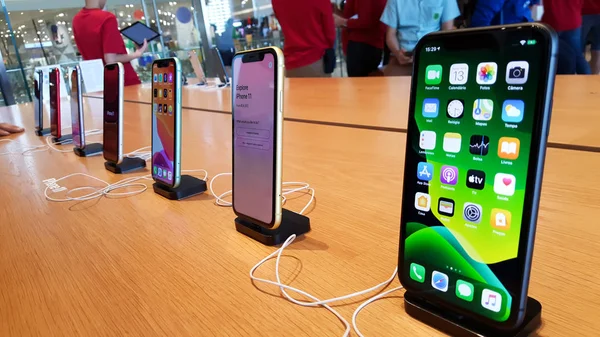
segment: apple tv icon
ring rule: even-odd
[[[482,190],[484,188],[485,184],[485,172],[478,170],[474,170],[470,169],[467,173],[467,179],[466,183],[467,187],[474,189]]]

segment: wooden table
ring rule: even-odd
[[[341,78],[319,79],[302,78],[286,79],[285,106],[286,119],[311,123],[400,132],[406,132],[410,87],[410,79],[406,77],[369,77],[367,78]],[[600,152],[600,139],[597,135],[597,128],[600,123],[600,76],[557,76],[554,99],[554,105],[549,142],[551,147],[576,149]],[[229,88],[219,89],[215,88],[209,89],[193,85],[184,87],[182,105],[186,108],[225,113],[231,113],[231,92]],[[150,104],[151,100],[150,83],[139,86],[126,87],[124,95],[127,101]],[[89,94],[90,97],[102,97],[102,92]]]
[[[298,307],[281,298],[276,287],[250,283],[249,268],[274,249],[260,245],[234,230],[232,209],[216,207],[208,193],[180,202],[169,201],[149,191],[135,197],[75,203],[49,203],[44,197],[42,180],[82,171],[113,183],[123,178],[104,171],[102,157],[79,158],[74,155],[47,151],[26,156],[14,155],[0,157],[0,201],[0,248],[0,336],[9,336],[321,336],[342,336],[342,325],[325,309]],[[306,181],[316,188],[317,203],[309,214],[313,231],[290,247],[283,262],[283,280],[324,299],[364,289],[387,279],[395,267],[397,258],[405,137],[402,133],[286,122],[284,134],[284,181]],[[600,184],[594,170],[582,170],[581,162],[590,167],[600,164],[599,154],[550,148],[547,157],[530,293],[542,302],[544,324],[538,334],[552,336],[594,336],[600,328],[596,313],[600,308],[600,284],[595,280],[600,258],[600,228],[593,223],[600,215]],[[183,113],[183,169],[207,168],[211,176],[231,170],[231,116],[187,109]],[[400,292],[371,306],[359,317],[359,325],[366,336],[439,335],[435,330],[408,317],[404,311]],[[150,116],[145,105],[125,103],[125,151],[130,151],[150,144]],[[0,121],[19,121],[32,130],[31,105],[0,109]],[[90,100],[86,118],[88,128],[101,126],[99,100]],[[27,145],[41,143],[30,131],[12,138]],[[336,308],[349,320],[358,303],[349,302]],[[286,208],[299,211],[308,199],[306,195],[290,201]],[[274,263],[269,263],[258,274],[272,279]],[[230,188],[230,179],[224,178],[214,186],[220,191]],[[59,184],[73,188],[86,182],[78,179]],[[7,146],[0,142],[0,152]]]

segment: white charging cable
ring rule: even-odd
[[[364,336],[360,331],[357,325],[357,318],[359,314],[365,307],[374,302],[382,298],[383,298],[393,292],[403,289],[402,285],[397,287],[396,287],[374,296],[361,304],[355,311],[353,314],[352,319],[352,324],[355,331],[360,337],[364,337]]]
[[[24,146],[17,142],[13,140],[9,139],[4,139],[0,140],[0,142],[8,142],[23,146],[19,151],[14,151],[0,152],[0,155],[17,154],[23,155],[28,154],[45,151],[45,150],[49,149],[53,150],[57,152],[64,153],[72,152],[72,149],[62,150],[53,145],[64,145],[73,144],[72,139],[63,140],[58,142],[53,142],[53,136],[45,136],[45,144],[41,145],[33,146]],[[99,129],[93,129],[85,132],[85,136],[90,136],[102,134],[103,131]],[[61,130],[67,130],[71,128],[69,127]]]
[[[137,158],[142,159],[146,161],[148,161],[152,158],[151,146],[146,146],[139,149],[133,151],[127,154],[125,154],[125,157],[132,158]]]

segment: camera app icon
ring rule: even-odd
[[[528,62],[524,61],[514,61],[508,63],[506,71],[506,80],[507,84],[522,84],[526,83],[528,78],[529,66]]]

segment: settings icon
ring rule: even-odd
[[[474,223],[478,223],[481,221],[482,213],[482,208],[480,205],[468,202],[464,204],[463,215],[464,219],[469,222]]]

